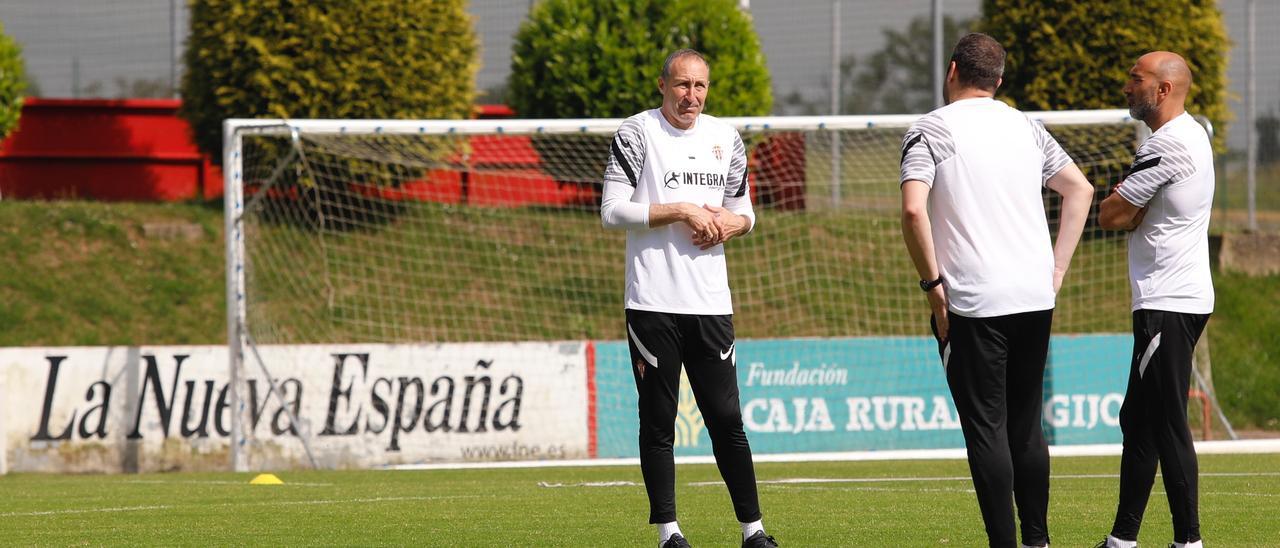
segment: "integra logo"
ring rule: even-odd
[[[669,171],[665,178],[664,186],[669,189],[676,189],[679,185],[680,173],[673,171]]]
[[[696,186],[724,188],[726,183],[726,175],[722,173],[696,172],[680,172],[672,170],[667,172],[664,179],[664,186],[668,189],[676,189],[682,184]]]

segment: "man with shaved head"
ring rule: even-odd
[[[1100,205],[1099,222],[1104,228],[1127,230],[1134,342],[1127,393],[1120,413],[1123,441],[1118,508],[1110,535],[1099,547],[1134,548],[1159,464],[1172,516],[1175,547],[1201,547],[1197,505],[1197,460],[1187,417],[1187,402],[1194,348],[1214,307],[1214,294],[1210,271],[1207,233],[1215,184],[1212,149],[1206,131],[1183,109],[1193,77],[1184,59],[1172,52],[1152,52],[1138,58],[1123,89],[1133,117],[1146,123],[1153,133],[1139,148],[1127,176]]]

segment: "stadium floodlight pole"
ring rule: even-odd
[[[841,74],[840,65],[841,43],[841,0],[832,0],[831,82],[830,87],[830,114],[835,116],[840,114],[840,94]],[[831,204],[833,208],[839,208],[841,199],[841,157],[839,136],[837,132],[832,132],[830,136],[831,144],[831,156],[830,160],[831,178]]]
[[[944,106],[943,85],[945,74],[943,55],[944,28],[943,23],[943,0],[932,0],[932,22],[933,32],[932,40],[933,46],[932,59],[933,71],[933,95],[935,109]]]
[[[1246,89],[1245,119],[1246,151],[1246,175],[1248,231],[1257,232],[1258,228],[1256,214],[1256,186],[1257,146],[1254,130],[1256,119],[1256,72],[1255,68],[1256,50],[1256,0],[1248,0],[1246,6],[1246,32],[1247,36]]]
[[[169,81],[169,95],[175,98],[179,97],[177,83],[177,58],[179,55],[177,47],[176,29],[177,25],[177,0],[170,0],[169,5]]]

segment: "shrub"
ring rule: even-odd
[[[1127,73],[1139,56],[1152,50],[1169,50],[1183,55],[1195,76],[1187,104],[1190,114],[1206,116],[1215,126],[1215,143],[1221,151],[1228,114],[1226,106],[1226,58],[1228,43],[1221,13],[1215,0],[1135,0],[1124,2],[1109,0],[1083,0],[1072,2],[1031,2],[1024,0],[983,0],[984,19],[979,29],[1003,43],[1008,52],[1001,95],[1023,110],[1046,110],[1116,108],[1127,106],[1121,90],[1127,79]]]
[[[23,103],[27,79],[20,48],[11,38],[4,33],[3,25],[0,25],[0,139],[4,139],[17,125]]]
[[[194,0],[191,12],[191,31],[185,55],[186,71],[182,82],[183,116],[190,121],[199,148],[221,159],[221,122],[227,118],[467,118],[472,108],[477,47],[472,22],[465,10],[465,0],[362,0],[358,2],[308,2],[296,0]]]
[[[694,48],[705,55],[711,68],[711,86],[705,112],[720,116],[766,115],[772,107],[770,84],[764,58],[749,15],[738,9],[736,0],[545,0],[536,4],[515,37],[508,93],[511,105],[522,118],[625,117],[661,104],[656,82],[666,55],[680,48]]]
[[[469,117],[472,110],[477,47],[472,22],[465,10],[465,0],[362,0],[358,2],[309,2],[298,0],[194,0],[191,13],[191,34],[186,49],[182,115],[190,122],[197,146],[220,161],[224,118],[443,119]],[[276,188],[299,185],[295,198],[273,198],[262,206],[273,211],[285,211],[315,227],[350,228],[380,224],[394,219],[402,205],[354,190],[353,185],[391,186],[421,176],[421,169],[401,169],[363,160],[335,159],[314,155],[309,161],[326,163],[326,177],[318,180],[295,170],[282,171]],[[283,158],[286,143],[268,142],[255,152],[265,158]],[[446,147],[430,147],[419,155],[427,159],[439,159],[451,151]]]
[[[749,15],[738,9],[736,0],[547,0],[537,3],[516,34],[506,97],[519,116],[526,118],[622,118],[661,105],[657,82],[665,56],[678,49],[692,48],[702,52],[710,66],[711,85],[704,112],[719,116],[767,115],[773,105],[769,79],[761,49]],[[535,137],[532,142],[543,158],[543,170],[563,184],[591,187],[597,194],[608,153],[607,136],[558,137],[555,142]]]

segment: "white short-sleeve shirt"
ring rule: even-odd
[[[745,148],[738,132],[734,127],[712,116],[700,114],[692,128],[684,130],[672,126],[656,108],[635,115],[624,121],[614,138],[605,173],[605,185],[630,185],[630,202],[646,204],[666,204],[678,202],[720,206],[740,214],[754,216],[751,209]],[[692,231],[685,223],[673,223],[662,227],[627,230],[625,305],[626,309],[700,315],[725,315],[734,313],[723,244],[704,250],[692,243]]]
[[[990,317],[1052,309],[1056,305],[1053,284],[1054,257],[1042,195],[1043,185],[1072,161],[1042,125],[1003,103],[988,97],[959,100],[925,115],[910,127],[903,140],[900,184],[913,179],[929,185],[928,209],[936,258],[945,281],[950,311],[966,317]]]
[[[1208,232],[1215,182],[1212,148],[1206,131],[1186,112],[1158,128],[1139,148],[1128,174],[1117,190],[1118,194],[1132,205],[1148,209],[1141,223],[1128,237],[1128,258],[1133,310],[1143,309],[1198,314],[1212,313],[1214,306],[1214,293],[1210,270]]]

